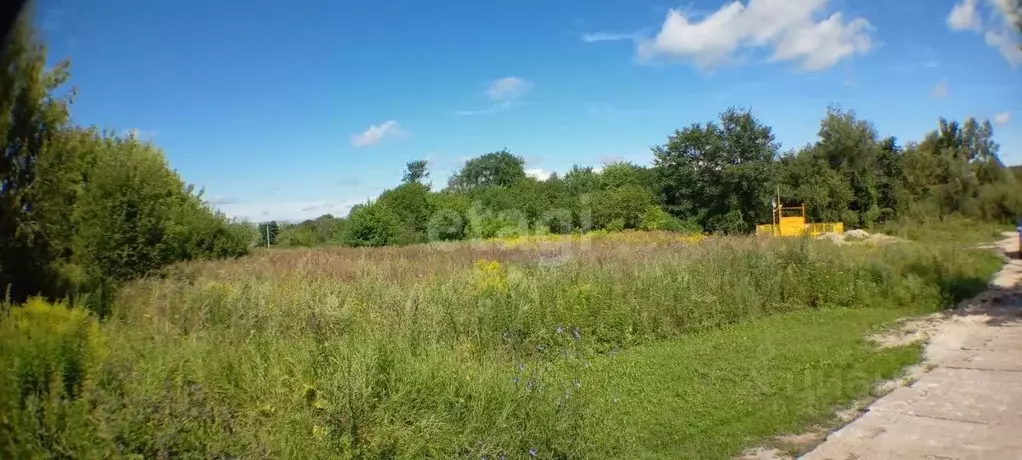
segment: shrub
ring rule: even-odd
[[[105,345],[96,320],[84,309],[49,303],[34,297],[23,306],[11,308],[0,321],[0,403],[0,458],[32,458],[51,455],[58,452],[75,453],[77,457],[93,457],[104,443],[97,431],[98,427],[90,417],[90,404],[84,398],[93,369],[105,356]]]
[[[612,232],[621,231],[626,228],[626,220],[623,218],[615,218],[606,223],[604,226],[605,229]]]
[[[347,245],[355,247],[375,247],[391,245],[407,244],[410,240],[409,233],[403,226],[399,216],[388,208],[377,203],[371,203],[352,211],[344,231],[343,241]]]
[[[658,206],[652,205],[646,209],[642,216],[640,228],[644,230],[651,231],[661,230],[688,233],[701,233],[702,230],[694,220],[683,221],[672,215]]]
[[[593,223],[596,228],[608,228],[612,221],[620,220],[623,228],[633,229],[640,226],[641,219],[644,213],[654,200],[652,193],[648,189],[635,185],[627,185],[618,188],[599,191],[593,195],[592,206],[592,213]]]

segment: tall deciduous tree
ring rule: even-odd
[[[524,159],[505,150],[486,154],[469,160],[450,180],[448,186],[454,190],[462,190],[474,188],[495,186],[506,187],[526,177],[524,169]]]
[[[412,242],[422,242],[426,241],[430,218],[434,213],[433,204],[429,199],[430,192],[428,187],[418,182],[407,182],[397,187],[384,191],[378,199],[375,205],[384,207],[395,214],[399,219],[403,235],[408,235]]]
[[[749,110],[731,108],[721,114],[718,123],[695,124],[674,133],[665,145],[653,148],[654,164],[659,176],[663,201],[668,210],[680,218],[695,218],[706,230],[727,233],[749,232],[758,223],[768,219],[771,211],[770,204],[776,178],[775,162],[778,148],[771,129],[757,120]]]
[[[135,278],[149,274],[169,263],[185,258],[180,243],[187,240],[190,222],[187,207],[193,197],[180,178],[169,169],[161,152],[152,145],[130,138],[107,137],[100,140],[102,148],[97,149],[93,165],[86,171],[88,179],[82,195],[78,200],[74,217],[77,230],[74,247],[75,261],[100,277],[121,280]]]
[[[34,189],[43,186],[37,179],[40,168],[56,171],[65,171],[65,159],[60,152],[51,152],[56,139],[68,120],[68,107],[71,95],[59,96],[54,93],[67,81],[69,64],[66,60],[47,70],[45,48],[34,32],[29,15],[23,15],[15,23],[0,52],[0,139],[4,143],[0,158],[0,266],[0,298],[9,288],[11,297],[17,300],[45,290],[50,266],[59,251],[51,245],[46,236],[51,220],[70,211],[41,205],[44,197]],[[49,183],[45,186],[64,187],[65,183]]]
[[[271,246],[277,244],[277,238],[281,230],[278,221],[270,221],[258,224],[258,240],[257,245],[264,247]]]
[[[814,147],[814,154],[828,163],[830,167],[841,175],[852,191],[852,199],[848,204],[848,216],[843,219],[846,225],[855,226],[870,226],[879,218],[877,164],[881,149],[876,131],[871,123],[857,118],[853,111],[847,111],[832,106],[821,123],[818,141]]]
[[[405,172],[402,179],[402,182],[407,183],[420,183],[424,180],[429,177],[428,164],[426,160],[415,160],[407,163]]]

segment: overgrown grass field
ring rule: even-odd
[[[624,232],[620,234],[535,238],[375,249],[333,248],[263,251],[235,261],[198,262],[175,266],[163,277],[134,282],[123,289],[103,322],[86,312],[35,301],[24,307],[5,307],[0,340],[0,457],[271,458],[549,458],[728,458],[777,436],[833,419],[834,408],[868,394],[873,383],[893,376],[921,356],[918,346],[879,350],[864,337],[899,317],[935,311],[980,288],[1001,263],[993,253],[940,244],[841,245],[803,239],[705,238],[663,233]]]

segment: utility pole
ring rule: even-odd
[[[267,244],[267,248],[271,247],[270,246],[270,222],[267,222],[266,225],[266,232]]]

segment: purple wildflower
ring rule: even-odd
[[[537,454],[537,450],[534,448],[530,448],[529,450],[529,454],[531,457],[535,457]]]
[[[560,325],[557,325],[556,329],[556,333],[559,334],[563,333],[564,332],[564,328]]]

